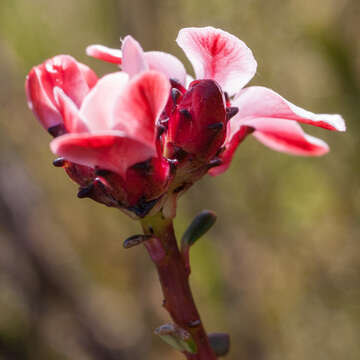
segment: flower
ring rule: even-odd
[[[257,64],[251,51],[241,40],[222,30],[211,27],[187,28],[180,30],[177,41],[192,64],[198,82],[192,83],[185,95],[183,103],[179,102],[178,107],[182,109],[182,104],[186,103],[184,115],[173,114],[169,122],[169,139],[179,147],[188,150],[194,154],[204,154],[203,148],[209,147],[209,139],[206,133],[209,128],[217,129],[217,143],[226,136],[219,149],[218,143],[213,146],[219,153],[216,163],[220,165],[209,170],[212,175],[219,175],[228,168],[237,146],[250,134],[265,145],[275,150],[295,155],[312,156],[323,155],[329,151],[327,144],[321,140],[304,133],[298,123],[304,123],[332,130],[345,131],[345,123],[340,115],[315,114],[295,106],[270,89],[259,86],[244,87],[256,73]],[[179,61],[174,59],[170,65],[164,61],[165,55],[159,54],[156,59],[143,51],[135,40],[127,36],[115,62],[119,65],[130,62],[129,58],[136,59],[137,69],[155,68],[167,74],[172,74],[183,86],[186,76]],[[98,52],[99,45],[94,45],[87,48],[88,54],[107,61],[107,56],[114,50],[103,47]],[[182,121],[194,112],[201,103],[208,110],[200,116],[192,116],[193,122]],[[194,104],[189,104],[190,93],[200,93]],[[211,122],[210,117],[217,112],[217,122]],[[219,91],[207,101],[210,91],[216,92],[216,87]],[[227,98],[221,106],[221,94],[225,94]],[[209,157],[217,153],[210,148]],[[223,105],[225,106],[226,120],[224,120]],[[128,71],[126,66],[122,66],[124,71]],[[202,84],[206,79],[208,85]],[[183,88],[182,95],[187,90]],[[214,105],[215,97],[218,103]],[[129,73],[134,73],[132,69]]]
[[[41,123],[55,138],[51,143],[51,148],[54,153],[65,158],[56,162],[64,167],[71,178],[81,185],[79,196],[92,198],[109,206],[116,206],[139,218],[161,210],[167,216],[174,216],[177,197],[205,174],[218,175],[228,169],[237,146],[250,134],[265,145],[275,150],[296,155],[317,156],[325,154],[329,149],[326,143],[305,133],[298,123],[308,124],[331,130],[345,131],[344,121],[340,115],[315,114],[297,107],[270,89],[259,86],[244,87],[256,73],[257,64],[251,51],[241,40],[223,30],[207,27],[181,29],[176,41],[193,65],[196,80],[192,81],[181,62],[172,55],[157,51],[144,52],[139,43],[129,35],[124,38],[121,49],[111,49],[101,45],[92,45],[87,48],[88,55],[120,66],[121,70],[98,79],[89,68],[68,56],[60,55],[31,70],[26,82],[26,89],[29,105]]]

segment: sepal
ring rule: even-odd
[[[165,324],[155,329],[154,333],[160,337],[163,341],[177,350],[182,352],[186,352],[192,354],[196,354],[197,350],[197,346],[190,333],[185,330],[174,324]]]
[[[189,90],[183,95],[180,102],[178,103],[176,111],[170,119],[167,141],[180,149],[197,157],[205,161],[210,159],[214,156],[225,139],[227,118],[226,111],[225,97],[218,84],[212,80],[199,80],[191,83]]]
[[[222,357],[227,355],[230,349],[230,338],[229,334],[223,333],[213,333],[208,335],[209,342],[211,347],[215,353],[217,357]]]
[[[200,238],[213,226],[216,221],[217,215],[213,212],[208,210],[204,210],[197,215],[187,229],[182,237],[181,242],[181,250],[186,269],[189,275],[191,270],[190,266],[190,262],[189,255],[190,247]]]

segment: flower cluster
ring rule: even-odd
[[[91,69],[67,55],[59,55],[32,69],[26,79],[26,90],[29,105],[41,123],[55,138],[51,143],[51,150],[60,157],[53,164],[63,167],[72,179],[80,185],[79,197],[89,197],[99,202],[122,209],[132,216],[141,218],[161,210],[168,217],[174,217],[177,197],[205,174],[218,175],[228,168],[237,146],[250,134],[265,145],[275,150],[297,155],[318,156],[328,152],[328,145],[321,140],[304,133],[299,123],[309,124],[331,130],[344,131],[345,125],[341,115],[315,114],[295,106],[270,89],[258,86],[243,88],[256,73],[257,64],[250,49],[238,38],[220,29],[207,27],[181,29],[176,41],[193,65],[196,79],[192,79],[186,72],[182,63],[172,55],[157,51],[144,52],[139,43],[129,35],[123,39],[121,49],[111,49],[101,45],[92,45],[87,48],[88,55],[118,65],[122,70],[107,75],[99,79]]]

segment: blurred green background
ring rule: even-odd
[[[143,247],[123,250],[122,240],[140,230],[140,226],[120,212],[87,200],[76,199],[77,186],[70,181],[62,170],[50,165],[54,158],[48,147],[50,138],[27,109],[23,86],[25,76],[31,67],[59,53],[70,54],[94,68],[100,76],[117,68],[86,57],[84,48],[93,42],[119,48],[119,37],[131,34],[148,50],[157,49],[173,53],[184,61],[190,72],[191,68],[174,40],[181,27],[210,25],[230,31],[248,44],[258,61],[258,72],[251,83],[270,87],[294,103],[315,112],[341,113],[347,121],[348,131],[344,135],[306,126],[306,131],[327,141],[332,151],[323,158],[300,158],[273,152],[250,138],[239,148],[230,170],[220,177],[203,179],[181,199],[176,224],[178,234],[182,233],[195,214],[206,207],[218,213],[218,224],[193,249],[191,283],[208,332],[226,331],[232,335],[232,348],[228,359],[259,360],[329,360],[360,359],[360,189],[359,185],[360,77],[360,2],[356,0],[226,0],[222,1],[100,0],[0,0],[0,359],[136,359],[182,359],[152,334],[152,330],[169,319],[161,306],[161,294],[155,271]]]

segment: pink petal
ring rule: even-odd
[[[224,91],[227,91],[231,95],[236,93],[253,77],[256,72],[257,64],[250,49],[240,40],[236,37],[222,30],[211,27],[206,27],[202,28],[185,28],[180,31],[176,40],[178,44],[184,51],[194,68],[197,79],[212,79],[218,82]]]
[[[258,118],[258,119],[245,122],[248,126],[252,126],[255,130],[253,134],[260,142],[274,150],[294,155],[309,156],[320,156],[325,154],[329,151],[329,147],[324,141],[309,135],[307,135],[296,121],[284,121],[280,119],[271,119],[271,121],[265,118]]]
[[[241,126],[236,133],[233,134],[229,140],[228,137],[225,141],[225,150],[221,153],[219,157],[222,161],[222,164],[213,168],[208,171],[210,175],[215,176],[219,175],[226,171],[229,167],[232,159],[236,150],[239,145],[249,134],[253,132],[253,129],[246,126]],[[227,131],[229,131],[229,122]]]
[[[154,156],[155,152],[154,148],[148,146],[128,136],[124,133],[120,131],[108,131],[94,134],[67,134],[59,137],[53,140],[50,145],[52,151],[56,154],[65,158],[70,161],[81,165],[88,166],[93,168],[97,166],[117,173],[124,176],[128,168],[136,163],[144,161]]]
[[[188,88],[190,84],[194,81],[194,79],[191,75],[187,74],[186,76],[185,87]]]
[[[156,51],[152,51],[148,52],[145,52],[145,58],[150,70],[155,70],[163,73],[169,78],[174,79],[178,81],[183,85],[185,85],[186,77],[186,71],[183,65],[179,59],[172,55],[164,52]]]
[[[122,63],[122,70],[129,74],[130,78],[144,71],[148,70],[148,66],[146,62],[144,53],[142,48],[138,42],[129,35],[124,38],[121,49],[123,54]]]
[[[42,125],[46,130],[50,128],[58,125],[63,122],[62,117],[56,105],[53,103],[52,94],[50,95],[48,91],[46,91],[45,86],[44,76],[46,76],[40,67],[34,67],[30,72],[26,79],[25,87],[27,98],[29,108],[31,109]]]
[[[46,61],[42,64],[35,67],[31,70],[27,78],[25,87],[29,106],[38,118],[42,125],[47,129],[54,127],[62,123],[62,119],[56,104],[53,93],[54,87],[60,87],[71,100],[79,107],[87,94],[97,81],[97,76],[92,70],[85,65],[78,62],[70,56],[64,55],[60,55]]]
[[[69,133],[77,133],[88,132],[88,129],[84,121],[80,118],[79,110],[72,100],[67,96],[61,88],[55,87],[54,90],[54,97],[58,105],[63,118],[63,122],[66,129]]]
[[[71,57],[67,55],[60,55],[48,60],[44,63],[47,74],[49,81],[48,86],[51,87],[51,95],[53,87],[57,86],[63,89],[63,90],[74,102],[79,108],[83,100],[90,90],[88,84],[83,75],[83,73],[80,69],[76,60]]]
[[[239,107],[239,112],[230,122],[243,122],[244,119],[265,118],[275,118],[291,120],[295,120],[299,122],[325,128],[330,130],[345,131],[346,127],[343,119],[340,115],[316,114],[298,107],[286,100],[274,91],[264,87],[250,87],[242,90],[233,102],[233,106]]]
[[[123,72],[117,72],[105,76],[99,80],[94,88],[90,92],[83,102],[80,112],[80,116],[83,118],[91,132],[101,131],[110,129],[112,123],[115,104],[117,99],[123,90],[128,81],[128,75]]]
[[[122,53],[120,49],[116,49],[107,47],[102,45],[94,44],[95,45],[91,45],[86,48],[86,53],[87,55],[98,59],[103,61],[120,65],[122,62]]]
[[[95,72],[87,66],[81,63],[78,63],[78,66],[90,90],[91,89],[97,84],[98,78]]]
[[[133,137],[141,139],[143,142],[153,146],[156,133],[155,129],[156,121],[165,107],[170,91],[170,84],[167,78],[161,73],[153,71],[147,71],[133,78],[128,84],[124,90],[117,98],[114,112],[113,125],[113,129],[121,130]]]
[[[216,176],[221,174],[229,168],[232,158],[239,144],[251,133],[254,135],[257,140],[273,150],[299,156],[320,156],[326,154],[329,150],[328,145],[322,140],[306,134],[298,123],[292,120],[285,121],[282,119],[276,119],[258,118],[256,119],[243,121],[241,126],[237,127],[235,126],[231,129],[230,122],[228,125],[228,131],[231,135],[225,140],[225,149],[221,155],[222,165],[209,170],[210,175]]]

